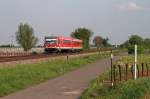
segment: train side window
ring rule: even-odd
[[[77,45],[77,42],[73,41],[73,44],[76,45]]]
[[[61,40],[59,38],[58,40],[58,44],[61,44]]]
[[[64,44],[71,44],[71,41],[67,40],[64,40]]]
[[[49,39],[44,41],[47,43],[52,44],[56,44],[57,42],[57,40],[55,39]]]

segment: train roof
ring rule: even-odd
[[[58,37],[56,36],[49,36],[45,37],[45,39],[53,39]]]
[[[82,42],[83,41],[75,38],[73,38],[73,42],[74,41]]]
[[[53,39],[60,38],[68,40],[79,41],[77,42],[82,42],[82,40],[74,38],[61,36],[48,36],[44,38],[47,39]]]

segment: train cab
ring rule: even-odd
[[[71,51],[77,51],[82,50],[83,46],[82,42],[83,44],[82,40],[72,38],[68,37],[59,36],[57,37],[45,37],[45,43],[44,44],[45,52],[57,52],[68,51],[66,52]]]

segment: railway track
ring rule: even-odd
[[[37,59],[47,58],[51,57],[64,56],[71,55],[75,55],[84,53],[86,52],[80,52],[76,53],[58,53],[44,54],[30,55],[16,56],[0,56],[0,63],[9,62],[17,61],[24,60]]]
[[[45,54],[41,54],[31,55],[33,54],[29,55],[15,56],[0,56],[0,63],[9,62],[23,60],[37,59],[44,58],[52,57],[61,56],[74,55],[86,53],[96,52],[98,51],[83,51],[74,53],[73,52],[71,53],[55,53]],[[105,51],[109,51],[107,50],[102,50]]]

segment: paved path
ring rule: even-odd
[[[95,79],[95,78],[107,69],[110,65],[109,59],[104,59],[99,61],[98,61],[85,67],[83,67],[77,70],[71,72],[64,75],[48,81],[46,82],[33,87],[28,88],[24,90],[11,94],[5,97],[1,98],[0,99],[78,99],[81,94],[87,87],[91,80]],[[117,59],[116,57],[115,59]]]

